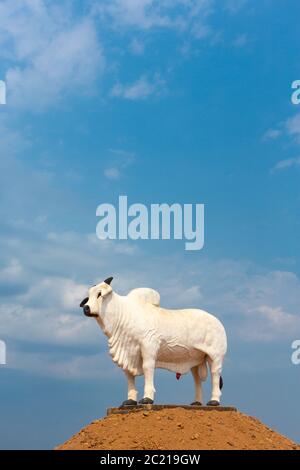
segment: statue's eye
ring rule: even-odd
[[[101,292],[99,292],[99,295],[98,293],[97,297],[98,299],[101,295]]]

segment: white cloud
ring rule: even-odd
[[[271,169],[271,173],[272,173],[290,168],[292,167],[296,167],[296,168],[300,167],[300,157],[297,157],[293,158],[280,160],[279,162],[275,163],[277,164]]]
[[[281,340],[294,336],[294,331],[300,328],[300,299],[299,294],[300,280],[294,273],[286,271],[271,271],[263,274],[256,274],[249,276],[245,283],[238,287],[238,290],[242,289],[243,297],[236,302],[232,298],[235,308],[239,307],[241,312],[244,316],[243,322],[238,328],[238,332],[241,337],[256,341],[268,341]]]
[[[110,180],[119,180],[121,176],[120,170],[117,168],[111,167],[106,169],[105,168],[104,173],[105,177]]]
[[[299,321],[300,320],[295,317],[296,316],[284,311],[281,307],[273,308],[266,305],[262,305],[256,309],[255,313],[260,314],[269,321],[271,325],[278,329],[280,333],[282,328],[288,327],[289,328],[294,328]]]
[[[104,169],[104,175],[108,180],[117,181],[122,177],[125,170],[128,166],[134,163],[136,157],[134,153],[121,149],[109,149],[109,159],[111,166]]]
[[[26,267],[23,274],[26,287],[25,292],[15,292],[7,298],[3,292],[0,308],[0,327],[1,335],[16,340],[21,340],[51,344],[65,345],[69,344],[85,344],[94,337],[94,341],[96,341],[91,322],[87,322],[85,318],[79,314],[79,303],[86,294],[88,286],[80,284],[66,278],[51,276],[43,276],[39,278]],[[0,276],[3,278],[3,271]]]
[[[165,90],[165,81],[161,79],[160,75],[156,74],[151,81],[146,75],[142,75],[138,80],[131,84],[125,85],[118,83],[114,85],[111,91],[111,96],[131,100],[142,100],[150,97],[151,96],[156,96],[162,94]]]
[[[297,143],[300,144],[300,113],[297,113],[292,117],[287,120],[285,126],[287,132],[290,136],[294,137]]]
[[[244,262],[239,263],[228,260],[214,262],[207,260],[201,263],[201,268],[193,265],[183,267],[184,273],[180,277],[164,274],[168,281],[162,288],[163,298],[165,296],[172,301],[172,307],[190,306],[203,308],[218,316],[224,321],[231,338],[237,337],[253,341],[279,341],[293,336],[295,329],[300,328],[300,298],[299,294],[300,280],[294,273],[286,271],[268,271]],[[164,265],[172,265],[172,272],[179,270],[172,260],[164,263]],[[192,281],[192,286],[188,286],[188,280]],[[192,291],[191,300],[189,296],[190,288]]]
[[[176,31],[178,33],[188,34],[197,39],[201,39],[210,35],[214,31],[208,22],[212,15],[221,9],[216,0],[112,0],[108,2],[104,0],[98,0],[93,2],[92,13],[99,16],[103,19],[109,19],[109,24],[117,31],[121,28],[141,30],[161,29],[162,28]],[[247,4],[247,0],[223,0],[221,8],[233,14],[238,12]]]
[[[188,31],[196,37],[201,38],[209,34],[210,29],[207,23],[207,19],[214,11],[215,0],[159,0],[112,0],[108,2],[100,0],[94,4],[93,13],[98,14],[103,18],[109,18],[112,25],[115,29],[122,27],[127,28],[145,30],[149,30],[155,28],[165,28],[183,32]]]
[[[275,129],[270,129],[265,133],[264,138],[266,140],[274,140],[282,136],[291,140],[297,147],[300,143],[300,113],[298,113],[293,116],[289,118],[284,122],[280,124],[279,128]],[[294,157],[290,158],[286,158],[279,161],[271,168],[270,173],[274,173],[278,171],[285,170],[289,168],[298,168],[300,165],[300,157]]]
[[[170,26],[171,21],[164,7],[165,1],[157,2],[153,0],[113,0],[109,2],[101,1],[95,2],[94,7],[94,11],[102,16],[105,16],[111,18],[116,26],[121,26],[135,27],[143,29],[148,29],[154,27],[163,27]]]
[[[86,94],[91,90],[96,79],[104,67],[104,56],[98,41],[95,26],[91,19],[83,17],[79,20],[75,20],[67,3],[59,4],[55,2],[51,4],[43,0],[34,0],[20,1],[16,0],[15,2],[5,1],[0,4],[0,44],[1,48],[0,57],[5,57],[10,64],[6,74],[8,105],[29,109],[42,109],[50,105],[54,105],[67,93]]]
[[[278,129],[273,129],[271,128],[266,131],[263,137],[263,139],[268,140],[274,140],[278,138],[278,137],[282,135],[282,130]]]
[[[296,143],[300,144],[300,113],[298,113],[293,116],[289,118],[284,122],[280,123],[279,127],[275,129],[274,128],[268,129],[264,135],[264,138],[272,140],[276,139],[281,136],[284,135],[291,137],[295,139]]]
[[[25,370],[30,373],[40,376],[59,378],[63,380],[84,379],[96,379],[111,378],[118,375],[117,367],[107,358],[107,354],[99,352],[95,354],[70,354],[53,352],[49,353],[45,352],[28,353],[24,354],[24,352],[17,349],[13,349],[9,351],[7,367],[16,370]]]
[[[281,307],[272,307],[268,305],[260,305],[255,308],[248,310],[249,320],[245,322],[243,329],[240,329],[239,333],[244,338],[251,341],[274,341],[274,338],[280,338],[284,339],[293,336],[295,330],[297,331],[300,327],[300,316],[292,314],[286,311]]]
[[[84,316],[79,306],[80,301],[85,297],[90,286],[111,274],[113,263],[109,260],[126,259],[133,256],[136,252],[135,247],[128,247],[126,243],[121,244],[108,241],[100,242],[95,235],[77,235],[70,232],[65,233],[49,233],[48,240],[43,237],[32,240],[15,240],[12,245],[10,239],[6,240],[2,238],[2,245],[5,249],[5,259],[10,251],[14,254],[0,272],[0,326],[1,338],[28,341],[35,343],[54,344],[58,346],[83,345],[89,346],[101,344],[104,339],[97,324]],[[90,280],[86,283],[80,282],[74,279],[74,274],[80,274]]]

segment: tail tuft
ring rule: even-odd
[[[223,386],[223,381],[222,376],[220,376],[219,385],[220,390],[222,390]]]

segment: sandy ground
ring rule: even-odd
[[[258,420],[241,413],[232,411],[214,411],[186,410],[182,408],[175,408],[156,411],[140,411],[123,415],[111,415],[91,423],[56,449],[63,450],[77,449],[104,450],[170,450],[241,449],[289,449],[300,450],[300,446],[269,428]]]

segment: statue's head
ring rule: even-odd
[[[91,317],[99,317],[100,311],[101,313],[101,308],[102,300],[110,294],[112,293],[112,288],[110,285],[114,277],[109,277],[104,281],[98,284],[91,287],[88,292],[88,296],[80,302],[80,307],[83,308],[83,312],[86,316]]]

